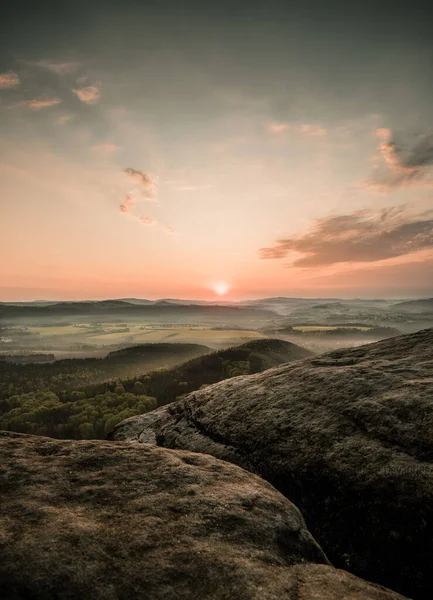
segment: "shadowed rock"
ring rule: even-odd
[[[242,469],[209,456],[140,445],[65,441],[2,432],[0,436],[1,462],[0,588],[2,600],[31,599],[117,600],[138,599],[246,599],[269,600],[301,598],[306,600],[340,598],[383,600],[399,600],[400,596],[327,566],[327,559],[308,531],[297,508],[267,483]]]
[[[238,377],[195,392],[159,411],[121,423],[112,434],[113,439],[129,439],[155,441],[160,445],[207,453],[242,466],[260,475],[281,491],[301,509],[309,528],[335,566],[347,568],[357,575],[390,587],[415,598],[433,598],[431,567],[433,560],[433,329],[351,349],[347,349],[277,367],[257,375]]]

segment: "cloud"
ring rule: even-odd
[[[139,184],[139,188],[132,190],[134,193],[140,197],[140,199],[151,202],[157,202],[157,192],[156,183],[153,177],[148,173],[132,168],[127,168],[123,171],[128,177],[132,179]]]
[[[307,123],[299,125],[298,130],[301,133],[306,134],[312,136],[316,136],[320,137],[322,136],[326,136],[328,132],[324,127],[319,124],[315,123]]]
[[[134,198],[130,196],[126,196],[122,201],[120,205],[120,212],[125,214],[126,213],[130,213],[133,207],[135,206],[136,202]]]
[[[378,211],[363,210],[347,215],[333,216],[317,221],[310,231],[299,237],[277,240],[273,247],[263,248],[259,251],[262,259],[284,259],[292,253],[299,253],[303,255],[292,262],[293,266],[315,267],[345,262],[374,262],[406,255],[425,249],[433,247],[433,211],[414,217],[408,216],[403,207],[395,207]]]
[[[22,101],[15,104],[9,105],[8,108],[12,109],[24,107],[29,108],[34,111],[38,111],[44,108],[52,107],[61,103],[61,100],[58,98],[36,98],[30,100]]]
[[[70,74],[76,71],[80,64],[79,62],[67,62],[61,63],[53,62],[45,60],[41,60],[35,64],[40,67],[51,71],[59,75],[63,75]]]
[[[406,187],[410,185],[421,185],[428,186],[433,185],[433,181],[425,179],[433,165],[433,134],[422,135],[410,150],[392,140],[392,134],[391,130],[384,128],[376,130],[376,134],[381,140],[378,149],[386,167],[386,172],[366,181],[367,187],[371,187],[385,191],[395,188]]]
[[[375,134],[381,139],[387,141],[391,139],[392,135],[392,131],[388,128],[378,128],[377,130],[376,128]]]
[[[116,151],[118,147],[113,143],[107,142],[105,143],[93,146],[92,150],[93,150],[98,153],[103,154],[110,154]]]
[[[171,226],[162,224],[152,218],[138,215],[134,207],[142,201],[146,201],[157,202],[156,191],[157,193],[155,179],[148,173],[129,167],[122,172],[137,185],[130,187],[128,192],[120,204],[120,212],[126,214],[139,221],[144,225],[149,226],[157,226],[167,233],[174,233],[174,230]]]
[[[76,94],[79,99],[83,102],[87,104],[93,104],[97,102],[100,98],[101,94],[99,88],[95,86],[89,86],[72,90],[75,95]]]
[[[274,134],[278,134],[288,130],[291,126],[287,123],[271,123],[268,127],[269,131]]]
[[[19,85],[20,83],[20,79],[17,73],[11,72],[7,73],[0,73],[0,89],[6,89],[15,87]]]
[[[124,169],[124,173],[130,177],[138,182],[145,187],[151,189],[155,187],[154,182],[149,174],[142,171],[131,168]]]
[[[275,122],[268,125],[268,131],[273,134],[277,135],[289,130],[299,134],[304,135],[315,137],[319,137],[326,136],[328,132],[321,124],[317,123],[300,123],[302,124],[288,123],[281,122],[279,123]]]
[[[147,226],[151,226],[157,223],[155,220],[149,217],[145,217],[136,215],[132,211],[136,204],[135,199],[127,195],[120,206],[120,212],[123,214],[127,214],[131,217],[139,221],[143,224]]]
[[[72,115],[62,115],[58,117],[57,122],[58,125],[63,125],[72,119]]]

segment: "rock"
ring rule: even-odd
[[[167,413],[167,407],[163,406],[153,411],[126,419],[116,426],[107,436],[108,440],[144,443],[151,444],[156,444],[156,437],[153,428],[153,424],[160,418]]]
[[[239,465],[264,477],[300,508],[310,530],[334,565],[418,599],[433,598],[433,579],[430,574],[433,558],[433,328],[351,349],[347,349],[277,367],[260,374],[234,378],[193,393],[156,414],[149,413],[135,432],[134,439],[153,436],[158,445],[207,453]],[[120,424],[112,436],[119,440],[125,426]]]
[[[0,592],[2,600],[32,599],[57,600],[125,600],[129,599],[176,600],[189,599],[290,600],[295,597],[305,600],[336,598],[383,600],[403,600],[400,596],[327,566],[327,559],[308,531],[298,509],[267,483],[238,467],[208,456],[150,446],[91,441],[66,441],[2,432],[0,438],[2,455],[1,478]]]

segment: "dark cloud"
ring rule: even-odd
[[[59,75],[65,75],[73,73],[77,70],[80,64],[79,62],[65,62],[61,63],[44,60],[41,60],[34,64],[40,67],[51,71]]]
[[[260,256],[264,259],[282,259],[288,257],[291,252],[304,255],[291,263],[295,266],[313,267],[345,262],[373,262],[405,255],[424,249],[433,247],[433,211],[413,218],[406,214],[402,206],[378,211],[359,211],[349,215],[330,217],[317,221],[311,231],[300,237],[277,240],[274,246],[260,249]]]
[[[367,181],[368,186],[386,189],[402,187],[414,184],[433,185],[432,181],[426,181],[425,178],[428,174],[429,169],[433,164],[433,134],[424,135],[413,145],[411,149],[407,149],[404,145],[398,144],[391,139],[391,131],[387,129],[379,129],[376,133],[382,140],[379,146],[380,153],[387,166],[387,172],[377,177]]]

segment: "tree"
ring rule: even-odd
[[[96,436],[93,424],[88,422],[79,425],[80,436],[81,438],[86,440],[91,439],[95,439]]]
[[[146,393],[146,386],[140,381],[135,381],[134,385],[133,386],[133,393],[137,395],[142,395]]]

